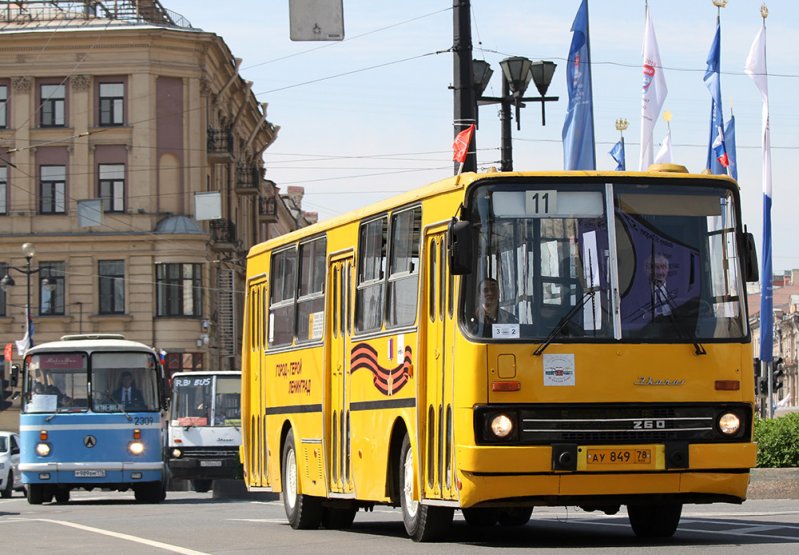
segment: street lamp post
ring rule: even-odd
[[[31,275],[41,272],[41,268],[32,268],[32,260],[35,254],[34,244],[25,242],[21,248],[26,260],[26,264],[24,268],[12,266],[8,266],[8,271],[13,270],[26,276],[26,305],[25,309],[26,313],[26,335],[29,339],[28,347],[33,347],[33,342],[31,308]],[[0,281],[0,286],[4,291],[8,291],[8,288],[15,286],[16,284],[9,272]],[[45,278],[42,284],[45,288],[50,286],[49,279]]]
[[[542,106],[542,125],[546,125],[545,114],[545,103],[559,100],[559,97],[547,97],[546,94],[556,67],[556,63],[549,61],[541,61],[533,62],[525,57],[515,56],[500,61],[503,76],[501,97],[482,96],[493,73],[488,63],[482,60],[473,60],[473,70],[476,105],[501,104],[501,171],[513,171],[511,116],[511,106],[515,106],[517,127],[520,131],[520,111],[525,102],[540,102]],[[525,97],[524,93],[532,79],[541,96],[535,97]]]

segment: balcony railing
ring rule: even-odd
[[[253,193],[257,192],[261,177],[261,173],[257,167],[242,166],[238,166],[236,174],[236,188],[241,192],[249,192]]]
[[[237,244],[236,227],[232,221],[225,219],[216,219],[209,222],[210,230],[210,240],[218,246],[221,244],[226,244],[234,246]]]
[[[260,220],[268,222],[277,222],[277,204],[275,196],[263,197],[264,196],[258,198],[258,213]]]
[[[207,131],[207,150],[209,155],[215,155],[230,156],[233,152],[233,135],[229,130],[217,129],[209,127]]]
[[[133,25],[142,24],[156,25],[166,27],[193,28],[188,20],[181,15],[163,7],[159,0],[121,0],[88,2],[84,0],[28,0],[24,2],[1,2],[5,5],[0,8],[0,22],[40,26],[64,25],[73,22],[82,26],[101,25],[107,26],[110,19],[118,23]]]

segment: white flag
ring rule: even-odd
[[[643,47],[643,76],[642,99],[641,144],[639,169],[644,172],[653,161],[653,130],[668,92],[663,71],[655,34],[648,7],[647,6]]]
[[[667,131],[666,135],[655,157],[654,162],[656,164],[668,164],[672,163],[671,150],[671,132],[669,127]]]
[[[767,72],[766,61],[766,45],[765,26],[761,28],[752,45],[746,60],[745,71],[752,79],[760,92],[762,99],[762,134],[761,138],[762,148],[762,160],[763,166],[762,173],[764,194],[771,198],[772,194],[771,185],[770,127]]]
[[[26,351],[30,348],[31,344],[30,329],[30,319],[28,313],[28,309],[26,308],[25,316],[26,326],[26,332],[24,337],[20,340],[15,341],[17,352],[19,356],[24,356]]]

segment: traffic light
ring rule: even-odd
[[[773,377],[773,391],[776,392],[783,387],[783,381],[785,373],[784,364],[782,356],[774,361],[774,367],[772,375]]]

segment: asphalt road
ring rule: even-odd
[[[74,492],[70,503],[32,506],[18,493],[10,499],[0,499],[0,544],[6,553],[88,554],[113,553],[117,555],[179,553],[187,555],[209,554],[312,553],[416,553],[457,554],[500,549],[507,553],[536,551],[542,553],[616,553],[713,553],[717,554],[796,553],[799,542],[799,500],[754,500],[740,505],[686,506],[677,534],[666,542],[640,542],[631,532],[624,509],[612,517],[573,508],[537,508],[529,525],[519,528],[469,529],[458,512],[448,540],[437,544],[415,544],[405,536],[400,511],[379,506],[371,513],[359,512],[351,531],[294,531],[287,525],[281,502],[244,499],[219,500],[209,494],[170,492],[166,501],[157,505],[136,504],[131,493]]]

